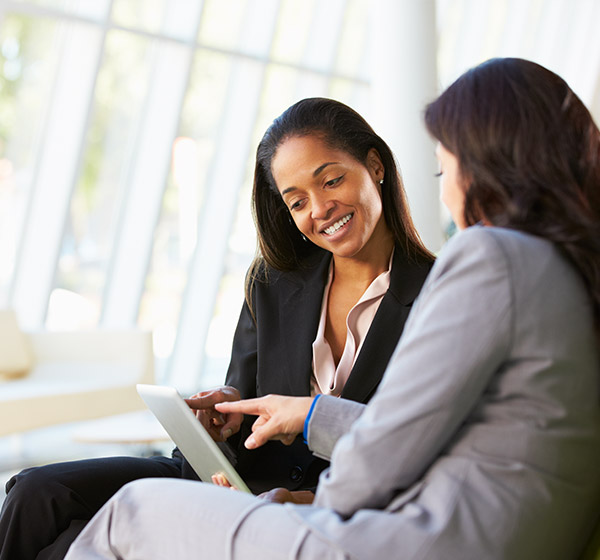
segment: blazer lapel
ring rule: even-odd
[[[409,262],[400,247],[396,246],[390,276],[390,285],[377,311],[354,366],[343,390],[340,396],[359,402],[366,402],[371,397],[379,383],[398,342],[413,303],[418,294],[433,263],[425,262]]]
[[[323,293],[327,278],[331,257],[329,253],[324,252],[319,254],[317,263],[309,268],[299,271],[285,278],[287,294],[283,295],[279,315],[283,353],[281,357],[281,364],[287,371],[285,377],[288,382],[290,395],[310,395],[310,381],[312,373],[312,344],[316,335],[320,316]]]

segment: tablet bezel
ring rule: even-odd
[[[241,491],[252,493],[248,487],[213,439],[174,387],[157,385],[136,384],[137,392],[161,424],[203,482],[212,483],[212,474],[223,473],[232,486]]]

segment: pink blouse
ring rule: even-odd
[[[327,315],[327,305],[333,274],[333,259],[329,269],[329,278],[325,288],[317,334],[312,346],[313,354],[313,377],[311,381],[311,392],[313,396],[320,393],[335,396],[339,396],[349,376],[382,299],[389,287],[391,266],[393,255],[393,251],[389,263],[388,270],[382,273],[373,281],[350,311],[346,320],[347,329],[345,346],[340,360],[336,368],[331,348],[324,335]]]

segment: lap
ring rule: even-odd
[[[146,480],[127,485],[92,521],[73,546],[67,559],[85,557],[93,549],[98,558],[114,558],[112,551],[116,550],[123,559],[144,558],[148,560],[200,558],[221,558],[278,560],[284,558],[306,558],[341,559],[346,556],[331,543],[318,538],[285,506],[266,502],[251,495],[202,483],[177,480],[170,481]],[[98,546],[103,551],[98,555]]]
[[[98,509],[115,493],[127,483],[140,478],[157,477],[173,477],[177,478],[181,476],[181,464],[179,460],[162,457],[145,458],[129,457],[109,457],[103,458],[64,462],[26,469],[9,480],[6,486],[7,496],[19,485],[27,492],[41,497],[49,493],[53,495],[60,489],[83,500],[88,508]]]

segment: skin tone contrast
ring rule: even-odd
[[[261,446],[270,439],[276,439],[289,444],[297,434],[302,433],[304,421],[309,411],[313,398],[306,398],[286,397],[275,395],[269,395],[265,397],[220,405],[216,405],[217,411],[229,413],[235,412],[259,416],[253,426],[253,433],[244,444],[251,449]],[[442,201],[446,205],[459,229],[466,227],[463,216],[465,195],[464,184],[460,171],[458,159],[439,142],[435,151],[440,165],[440,184]]]

